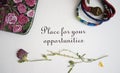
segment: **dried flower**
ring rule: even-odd
[[[98,67],[104,67],[104,66],[103,62],[100,61],[98,65],[100,66]]]
[[[23,49],[19,49],[17,52],[17,54],[16,54],[19,59],[20,64],[22,62],[23,62],[27,61],[27,57],[28,53],[24,50]]]

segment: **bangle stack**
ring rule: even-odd
[[[114,7],[109,3],[108,2],[107,0],[101,0],[102,6],[103,4],[104,11],[101,11],[103,10],[99,7],[91,7],[86,5],[85,0],[80,0],[80,4],[79,2],[77,9],[76,7],[76,15],[80,22],[81,22],[89,26],[96,26],[101,24],[106,21],[107,21],[112,17],[113,17],[116,12]],[[95,21],[96,21],[96,23],[88,22],[82,19],[80,16],[79,12],[80,8],[81,8],[84,13],[91,19]],[[98,16],[102,15],[102,18],[98,19],[91,16],[90,14],[95,15],[93,16]]]

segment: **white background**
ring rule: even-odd
[[[95,58],[106,54],[110,56],[108,57],[103,59],[92,63],[87,64],[85,63],[78,64],[76,65],[71,73],[120,73],[119,66],[120,68],[120,32],[119,34],[120,28],[120,12],[119,5],[120,1],[118,0],[109,0],[110,3],[115,6],[116,12],[117,12],[113,18],[107,22],[106,22],[99,26],[95,27],[90,27],[83,24],[76,19],[75,14],[75,9],[79,1],[80,0],[39,0],[33,26],[32,27],[30,31],[27,35],[23,35],[15,34],[7,32],[0,31],[0,73],[67,73],[68,69],[69,69],[67,66],[68,64],[65,58],[61,57],[56,57],[50,62],[39,62],[25,63],[19,64],[17,61],[16,53],[18,49],[22,48],[29,52],[29,58],[33,59],[40,58],[41,58],[41,54],[46,53],[46,50],[53,50],[68,49],[77,52],[86,53],[87,55],[85,56]],[[52,46],[47,46],[43,43],[43,39],[50,38],[50,39],[54,39],[59,38],[59,36],[43,35],[41,33],[41,27],[44,27],[42,26],[47,26],[52,28],[53,30],[57,30],[63,27],[68,30],[79,30],[84,29],[86,32],[85,36],[83,37],[85,41],[83,44],[56,44]],[[104,67],[102,68],[99,67],[98,64],[99,61],[102,61],[104,63]],[[91,3],[95,3],[98,1],[91,0]],[[81,35],[77,35],[78,38]]]

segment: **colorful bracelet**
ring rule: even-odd
[[[101,0],[102,3],[104,8],[103,18],[99,19],[97,19],[89,15],[87,12],[89,12],[96,16],[102,15],[101,14],[102,12],[100,8],[98,7],[89,7],[85,4],[85,0],[82,0],[81,5],[83,12],[90,18],[96,21],[107,21],[112,17],[113,17],[116,12],[114,7],[109,3],[105,0]]]
[[[101,0],[102,3],[104,8],[104,14],[102,11],[100,7],[89,7],[85,4],[85,0],[81,0],[80,3],[79,3],[77,8],[76,11],[77,18],[83,23],[90,26],[96,26],[101,24],[102,22],[107,21],[112,17],[113,17],[116,12],[114,7],[109,3],[105,0]],[[79,10],[81,6],[82,11],[90,18],[96,21],[98,23],[94,23],[88,22],[80,18],[79,14]],[[103,18],[99,19],[97,19],[89,15],[87,12],[89,12],[96,16],[98,16],[102,14]]]
[[[81,1],[83,0],[80,0],[80,1],[76,9],[76,15],[78,20],[86,25],[91,26],[95,26],[99,25],[104,21],[97,21],[97,23],[94,23],[88,22],[82,19],[79,14],[79,10],[81,6]]]

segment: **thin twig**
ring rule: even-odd
[[[32,62],[39,61],[51,61],[51,59],[37,59],[35,60],[28,60],[28,62]]]
[[[68,55],[55,52],[49,51],[47,51],[51,53],[52,54],[47,54],[47,56],[55,56],[56,55],[66,57],[68,58],[79,59],[79,58]]]

